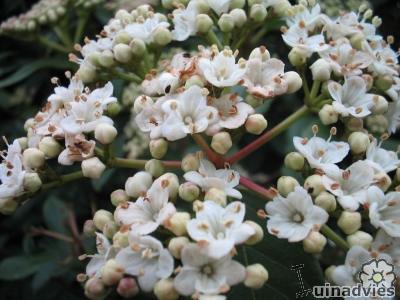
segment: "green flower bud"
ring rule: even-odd
[[[214,24],[212,19],[206,14],[200,14],[196,16],[196,27],[198,32],[204,34],[208,32],[212,28],[213,24]]]
[[[168,44],[172,41],[172,36],[171,31],[166,28],[160,27],[156,29],[154,33],[154,43],[159,46],[164,46]]]
[[[285,166],[290,169],[295,171],[299,171],[302,170],[305,164],[305,160],[303,156],[300,153],[296,152],[291,152],[286,155],[284,162]]]
[[[233,17],[229,14],[223,13],[225,14],[222,14],[218,22],[218,25],[222,32],[226,32],[224,33],[230,32],[232,31],[235,25]]]
[[[145,170],[149,173],[154,177],[156,178],[160,176],[165,172],[165,168],[163,164],[160,160],[152,159],[150,160],[148,160],[145,165]]]
[[[133,56],[132,53],[131,49],[128,45],[124,44],[118,44],[114,46],[113,50],[115,59],[119,62],[122,63],[127,63],[131,61]]]
[[[23,184],[24,188],[24,190],[28,192],[33,193],[37,192],[41,187],[42,186],[42,182],[38,174],[36,173],[26,173],[24,176]]]
[[[261,4],[255,4],[251,6],[250,13],[250,18],[256,22],[263,22],[267,16],[267,9]]]

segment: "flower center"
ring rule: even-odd
[[[304,218],[302,214],[298,213],[297,213],[292,216],[292,220],[297,223],[299,223],[303,222]]]
[[[214,272],[213,267],[210,265],[206,265],[202,267],[202,273],[206,275],[212,275]]]

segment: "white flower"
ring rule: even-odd
[[[383,149],[381,146],[382,142],[378,143],[375,138],[370,144],[367,150],[366,155],[366,160],[370,162],[373,167],[378,171],[386,173],[390,172],[396,169],[400,165],[400,161],[396,152]]]
[[[243,85],[247,87],[249,93],[256,97],[264,99],[274,97],[286,93],[288,88],[288,84],[283,77],[284,73],[284,64],[281,60],[274,58],[269,59],[264,62],[259,58],[252,58],[247,63],[247,70]]]
[[[206,97],[204,96],[200,87],[196,86],[193,86],[181,94],[179,94],[177,100],[168,100],[161,106],[166,116],[161,128],[163,136],[170,141],[174,141],[183,138],[188,134],[200,133],[206,130],[210,123],[213,123],[217,117],[217,112],[215,108],[207,105]]]
[[[268,217],[267,226],[268,232],[280,238],[288,239],[291,242],[297,242],[305,239],[311,231],[326,223],[329,217],[326,211],[319,207],[314,205],[313,204],[311,197],[304,188],[298,186],[298,187],[285,198],[280,195],[276,196],[273,200],[266,205],[266,210]]]
[[[350,148],[347,142],[331,142],[330,139],[326,140],[316,136],[315,136],[310,139],[298,137],[293,137],[293,142],[296,149],[299,152],[305,157],[312,168],[324,169],[324,167],[341,162],[347,155]]]
[[[321,52],[321,56],[328,62],[330,63],[332,69],[336,75],[349,76],[362,74],[362,70],[368,67],[372,62],[371,57],[367,54],[363,52],[357,50],[351,47],[351,45],[346,42],[342,43],[339,43],[338,46],[331,48],[327,51]]]
[[[147,193],[146,196],[140,197],[134,202],[129,202],[125,205],[119,206],[116,210],[115,217],[118,222],[126,226],[129,226],[131,230],[134,234],[145,235],[154,232],[159,226],[164,224],[176,211],[175,206],[170,202],[168,202],[169,195],[168,188],[154,183]]]
[[[232,197],[237,199],[241,199],[242,197],[241,193],[237,190],[233,188],[239,184],[240,174],[234,170],[226,169],[216,169],[212,163],[205,159],[200,159],[200,166],[198,172],[194,171],[190,171],[184,174],[184,178],[188,181],[194,183],[200,187],[206,192],[212,188],[217,188],[224,191],[228,197]]]
[[[8,150],[0,155],[3,159],[0,165],[0,199],[10,198],[21,195],[24,192],[23,183],[25,173],[22,162],[21,148],[17,139],[10,145],[8,145]]]
[[[389,235],[381,228],[377,233],[373,242],[370,249],[374,252],[381,253],[389,255],[392,259],[393,263],[395,267],[395,272],[398,277],[400,274],[400,238],[394,238]]]
[[[337,197],[340,204],[344,209],[353,211],[357,210],[360,204],[364,204],[367,198],[367,190],[369,186],[373,184],[374,176],[374,170],[367,161],[357,161],[345,170],[341,170],[338,168],[333,168],[325,169],[326,174],[322,178],[322,182],[325,188]]]
[[[218,15],[220,15],[229,11],[229,7],[231,3],[231,0],[206,0],[207,3],[214,12]]]
[[[235,62],[235,57],[230,50],[224,50],[215,55],[212,59],[208,58],[200,58],[198,66],[201,71],[208,82],[212,84],[217,87],[228,87],[233,86],[239,83],[243,78],[246,72],[246,68],[243,64]]]
[[[386,112],[385,116],[388,121],[388,129],[391,133],[395,133],[400,124],[400,101],[396,101],[398,102],[390,102],[389,104],[387,114]]]
[[[175,279],[174,282],[175,289],[182,295],[189,296],[198,293],[210,294],[213,295],[223,293],[228,291],[230,286],[240,283],[245,280],[245,268],[239,263],[233,260],[229,254],[219,259],[214,259],[204,254],[197,244],[189,244],[182,250],[181,257],[183,265]]]
[[[152,101],[146,101],[143,108],[139,114],[135,117],[135,121],[139,128],[142,132],[149,133],[151,139],[156,139],[162,137],[162,125],[164,121],[164,114],[161,108],[164,102],[171,98],[169,96],[160,97],[154,104]]]
[[[368,68],[373,74],[378,75],[387,75],[396,76],[399,74],[397,69],[398,63],[398,53],[391,49],[390,45],[386,44],[382,42],[369,43],[365,42],[362,45],[362,50],[371,56],[372,62]]]
[[[111,96],[113,92],[113,87],[110,81],[102,88],[97,89],[88,94],[82,95],[74,101],[68,103],[67,108],[67,116],[61,120],[60,125],[65,132],[72,134],[85,133],[92,132],[99,124],[104,123],[113,124],[113,121],[108,117],[103,115],[104,110],[109,103],[116,102],[116,98]]]
[[[86,267],[86,274],[90,277],[94,276],[99,277],[101,276],[102,267],[104,266],[107,261],[115,256],[115,250],[112,246],[108,239],[102,234],[96,232],[96,242],[97,254],[91,255],[86,256],[91,258]]]
[[[67,87],[59,86],[55,87],[54,92],[53,94],[48,97],[48,101],[52,104],[53,109],[56,109],[63,106],[63,105],[76,100],[77,99],[79,99],[84,92],[84,86],[82,82],[75,77],[73,77],[70,82],[69,86]]]
[[[65,165],[72,165],[76,161],[81,161],[85,159],[89,158],[93,156],[94,150],[96,144],[95,141],[90,141],[86,140],[86,138],[83,134],[79,134],[75,135],[65,134],[65,149],[59,154],[58,159],[58,163]]]
[[[286,21],[288,26],[290,27],[295,26],[301,22],[304,27],[308,30],[313,31],[317,25],[318,26],[319,26],[328,22],[328,17],[325,15],[321,13],[321,9],[319,3],[314,6],[309,8],[302,6],[297,7],[301,10],[298,10],[294,16],[290,16]]]
[[[133,38],[137,38],[143,40],[146,44],[152,43],[154,38],[154,34],[158,28],[169,28],[169,23],[164,20],[160,14],[154,14],[154,16],[148,18],[142,23],[134,23],[130,24],[125,27],[125,31]]]
[[[174,266],[173,256],[164,248],[160,241],[150,236],[140,236],[130,235],[130,247],[124,248],[115,256],[115,261],[125,268],[125,273],[133,276],[137,276],[140,288],[145,292],[150,292],[158,280],[167,278],[172,274]]]
[[[197,32],[196,19],[198,13],[196,1],[191,1],[185,9],[181,8],[175,9],[173,12],[173,16],[174,30],[171,32],[174,40],[183,41],[193,35]]]
[[[382,190],[375,186],[371,186],[368,190],[368,202],[369,216],[372,226],[373,224],[376,228],[380,228],[386,231],[386,233],[393,237],[400,237],[400,192],[390,192],[385,195]]]
[[[332,104],[335,110],[340,114],[345,117],[350,115],[356,117],[361,118],[366,116],[371,113],[369,109],[373,104],[373,94],[367,94],[366,85],[365,81],[361,77],[354,76],[347,78],[346,77],[343,86],[336,82],[331,81],[328,85],[328,89],[331,96],[334,100]]]
[[[385,259],[388,263],[392,262],[391,258],[386,254],[378,254],[377,257],[364,248],[360,246],[353,246],[347,253],[344,265],[337,266],[332,273],[331,277],[335,284],[342,286],[352,286],[356,285],[359,280],[358,276],[362,268],[363,264],[367,263],[373,259]]]
[[[154,78],[144,80],[141,85],[141,88],[144,94],[151,96],[170,94],[170,93],[174,92],[179,83],[179,77],[169,72],[164,72]]]
[[[226,255],[232,250],[235,245],[243,243],[251,236],[255,233],[254,229],[243,221],[245,214],[245,205],[242,203],[237,201],[230,203],[227,207],[223,208],[215,202],[206,200],[196,214],[196,218],[189,221],[187,225],[187,229],[188,233],[193,240],[197,241],[202,251],[212,258],[220,258]]]
[[[309,36],[307,29],[298,25],[294,25],[289,28],[282,36],[283,39],[286,44],[293,48],[295,47],[299,49],[304,51],[307,56],[311,56],[312,53],[317,52],[323,51],[329,48],[329,45],[325,43],[325,37],[321,34],[317,34]]]
[[[254,113],[254,109],[248,104],[243,101],[243,98],[236,94],[226,94],[218,98],[208,98],[208,104],[215,107],[218,111],[219,118],[217,122],[211,126],[211,131],[215,132],[219,132],[221,128],[234,129],[238,128],[243,125],[246,121],[248,116]]]

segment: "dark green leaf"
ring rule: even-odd
[[[39,253],[41,254],[27,255],[21,255],[7,258],[3,260],[0,264],[0,279],[5,280],[16,280],[24,278],[36,272],[40,268],[42,264],[49,260],[49,255],[46,253]]]
[[[64,202],[58,198],[54,196],[50,196],[46,201],[43,207],[43,213],[46,226],[49,230],[55,231],[64,234],[68,232],[65,226],[66,221],[68,216],[68,210]]]

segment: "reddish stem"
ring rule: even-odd
[[[224,165],[225,161],[223,157],[214,152],[208,145],[208,144],[200,134],[192,134],[193,139],[198,145],[206,155],[209,160],[218,168],[220,168],[224,167]]]
[[[241,176],[240,179],[240,184],[250,190],[256,193],[264,198],[268,201],[272,199],[276,196],[276,191],[275,191],[272,189],[267,189],[255,183],[251,180],[248,178]]]
[[[163,165],[168,169],[180,169],[181,167],[181,161],[162,161]]]
[[[283,121],[270,130],[266,132],[254,141],[231,156],[226,160],[229,164],[233,164],[238,161],[244,158],[255,151],[261,147],[266,143],[271,140],[285,130],[297,120],[308,112],[308,107],[304,106],[298,110],[291,115]]]

